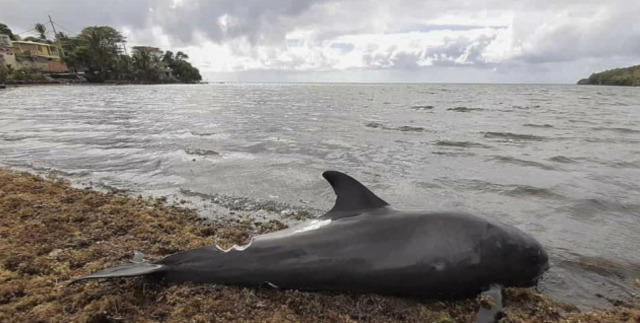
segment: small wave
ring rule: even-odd
[[[624,138],[620,136],[616,136],[618,137],[608,138],[604,138],[596,137],[586,138],[582,139],[583,141],[591,143],[615,143],[636,144],[640,143],[640,140],[625,138]]]
[[[576,161],[570,158],[563,156],[555,156],[548,159],[550,161],[562,163],[576,163]]]
[[[563,196],[545,188],[542,188],[525,185],[515,185],[515,187],[509,190],[503,192],[504,195],[513,196],[532,196],[544,198],[562,198]]]
[[[514,105],[513,108],[516,109],[522,109],[526,110],[529,109],[533,109],[540,108],[540,105],[532,105],[524,106]]]
[[[473,111],[484,110],[480,108],[470,108],[461,106],[461,107],[450,108],[446,109],[449,111],[462,112],[468,112]]]
[[[2,136],[4,137],[0,137],[2,140],[11,142],[16,141],[21,141],[23,140],[33,138],[29,136]]]
[[[640,168],[640,162],[617,161],[616,161],[612,161],[604,164],[613,167],[611,168],[625,169],[627,168],[636,169]]]
[[[627,128],[615,127],[594,127],[593,130],[600,131],[610,131],[625,134],[633,134],[640,133],[640,130],[631,129]]]
[[[366,127],[383,129],[386,130],[390,130],[406,132],[422,132],[427,131],[425,128],[421,127],[406,126],[396,127],[390,127],[386,126],[383,124],[375,122],[370,122],[365,125]]]
[[[478,143],[463,141],[456,141],[440,140],[436,142],[436,146],[455,147],[466,148],[473,147],[486,148],[490,148],[490,146],[485,145]]]
[[[555,170],[555,168],[545,164],[537,162],[519,159],[517,158],[506,156],[495,156],[491,159],[504,163],[514,164],[517,165],[530,167],[534,167],[546,170]]]
[[[558,259],[559,265],[565,268],[576,269],[583,271],[586,271],[594,273],[600,276],[612,277],[624,280],[631,278],[635,278],[632,273],[640,268],[636,265],[620,263],[603,257],[595,256],[589,256],[574,254],[570,253],[564,256],[560,259]],[[573,256],[570,258],[567,256]]]
[[[521,134],[506,132],[485,132],[484,135],[485,138],[492,138],[509,140],[513,140],[522,141],[522,140],[529,141],[543,141],[548,138],[540,136],[525,134]]]
[[[416,110],[430,110],[434,109],[434,106],[428,105],[418,105],[416,106],[412,106],[411,109]]]
[[[457,157],[469,157],[476,156],[476,154],[469,152],[462,152],[442,151],[433,151],[432,154],[439,155]]]
[[[207,156],[218,156],[222,155],[218,152],[213,150],[202,149],[198,148],[186,148],[184,149],[185,153],[192,155]]]
[[[522,125],[526,127],[544,128],[553,128],[553,126],[549,124],[534,124],[529,123]]]
[[[383,124],[375,122],[370,122],[365,125],[366,127],[375,128],[383,128],[384,130],[385,126]]]
[[[449,185],[453,185],[461,189],[485,192],[491,192],[503,195],[515,197],[532,196],[540,198],[559,199],[565,198],[563,195],[556,193],[549,189],[525,185],[511,184],[501,184],[483,181],[481,180],[462,180],[448,181],[439,181]]]
[[[10,162],[6,162],[6,165],[13,167],[25,169],[31,172],[39,174],[43,174],[60,175],[66,177],[82,177],[87,176],[92,174],[92,172],[85,170],[71,171],[67,171],[58,169],[51,167],[34,165],[33,163],[23,163],[19,162],[15,163]]]
[[[586,217],[599,216],[603,214],[611,215],[613,213],[623,214],[626,215],[633,214],[637,215],[640,214],[640,204],[624,203],[616,201],[594,198],[587,199],[581,199],[576,201],[573,205],[569,207],[569,212],[573,215],[581,218]]]
[[[190,131],[190,133],[194,136],[212,136],[217,134],[214,132],[204,132]]]
[[[406,132],[409,131],[416,132],[420,132],[425,131],[425,128],[421,127],[403,126],[395,128],[395,130]]]

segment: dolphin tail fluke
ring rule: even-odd
[[[73,280],[70,284],[85,280],[92,279],[108,278],[129,277],[142,276],[154,273],[162,272],[166,270],[166,266],[158,264],[149,263],[143,260],[144,254],[136,252],[132,261],[132,262],[120,265],[103,270],[96,273]]]

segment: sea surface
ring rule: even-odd
[[[320,175],[324,170],[332,169],[350,173],[395,207],[466,211],[483,214],[514,225],[539,238],[551,254],[552,267],[539,288],[553,297],[587,308],[607,306],[607,299],[629,300],[640,292],[632,281],[640,277],[640,88],[547,85],[356,84],[213,84],[203,85],[111,86],[54,86],[22,87],[0,90],[0,165],[37,172],[55,171],[73,181],[128,190],[132,194],[215,196],[214,194],[286,203],[326,211],[334,202],[333,192]]]

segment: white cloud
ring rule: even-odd
[[[405,75],[408,80],[427,68],[433,76],[435,70],[456,74],[459,80],[467,80],[476,76],[509,81],[520,79],[524,81],[573,81],[591,72],[590,68],[608,68],[624,62],[633,63],[640,61],[640,0],[583,1],[559,0],[534,1],[486,0],[431,1],[401,0],[391,2],[380,0],[159,0],[150,2],[117,0],[113,2],[88,0],[35,0],[27,7],[19,0],[2,0],[0,20],[21,31],[37,22],[43,22],[49,12],[65,26],[77,32],[81,26],[104,24],[114,25],[126,33],[132,45],[145,44],[187,52],[195,64],[206,73],[242,71],[273,71],[273,75],[309,75],[313,72],[326,76],[336,71],[380,76],[379,70],[397,71],[387,75]]]

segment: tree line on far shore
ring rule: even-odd
[[[588,78],[581,79],[578,83],[580,85],[607,85],[630,86],[640,86],[640,65],[636,65],[630,67],[613,69],[591,74]]]
[[[79,72],[84,72],[85,77],[89,82],[150,83],[196,83],[202,80],[199,70],[188,62],[188,55],[182,52],[163,51],[157,47],[147,46],[134,46],[127,51],[125,37],[117,30],[109,26],[94,26],[86,27],[77,36],[70,36],[59,31],[53,40],[47,39],[45,26],[37,23],[34,28],[40,37],[27,37],[23,40],[42,42],[57,45],[61,50],[62,59],[69,69]],[[0,33],[9,35],[12,40],[20,40],[18,35],[13,34],[7,26],[0,23]],[[10,74],[17,71],[8,70],[4,74]],[[15,57],[19,59],[29,59],[29,57]]]

